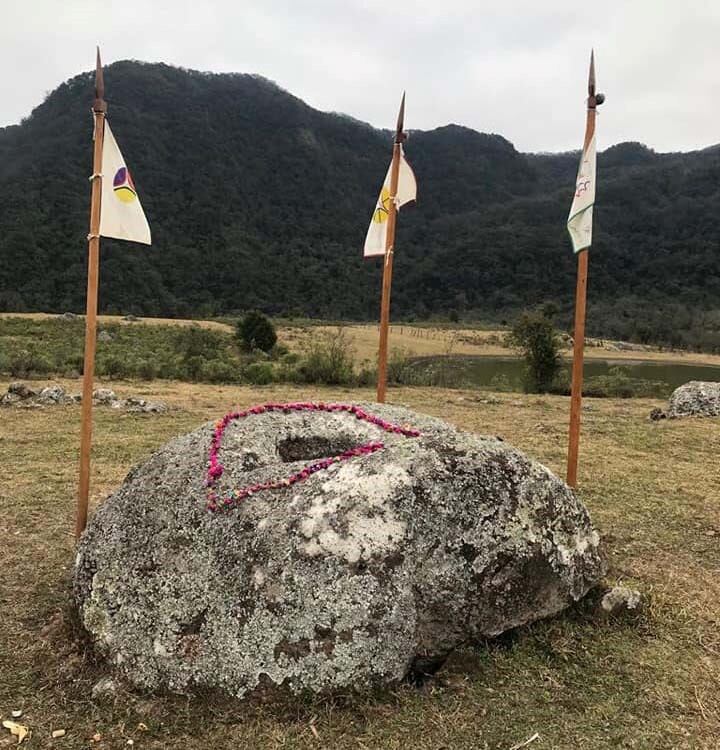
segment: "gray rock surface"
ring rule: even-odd
[[[166,413],[168,410],[167,406],[161,402],[150,402],[138,397],[131,396],[119,403],[119,408],[124,408],[129,412],[152,413]]]
[[[38,395],[38,391],[24,383],[20,382],[11,382],[8,387],[7,392],[0,397],[0,405],[5,406],[11,406],[35,397]]]
[[[0,406],[14,406],[24,408],[42,408],[49,406],[77,403],[82,401],[82,394],[68,394],[61,386],[55,385],[43,387],[40,391],[20,382],[15,382],[10,384],[7,392],[0,397]],[[106,388],[98,388],[93,391],[93,404],[103,406],[134,413],[147,413],[162,414],[168,411],[167,405],[161,402],[151,402],[135,396],[130,396],[124,399],[118,398],[113,390]]]
[[[287,477],[320,457],[336,455],[359,443],[383,440],[385,449],[332,466],[295,485],[251,495],[238,508],[216,513],[206,511],[204,482],[213,424],[171,441],[130,474],[122,486],[98,509],[79,544],[73,586],[81,620],[98,649],[121,676],[138,687],[183,692],[207,686],[241,697],[260,685],[321,692],[397,682],[413,671],[439,664],[454,647],[555,614],[585,594],[604,574],[597,535],[584,507],[569,488],[548,470],[498,439],[459,432],[443,422],[399,407],[365,405],[370,414],[423,431],[418,439],[389,433],[344,413],[264,413],[230,423],[219,456],[226,469],[218,485],[221,492]]]
[[[104,388],[98,388],[93,390],[93,402],[100,404],[110,404],[110,403],[118,400],[116,394],[112,389]]]
[[[600,608],[604,614],[616,616],[631,614],[629,615],[636,615],[641,611],[642,605],[642,595],[638,590],[632,589],[622,585],[617,585],[605,593],[600,603]]]
[[[91,692],[93,699],[100,700],[105,700],[113,698],[117,695],[117,683],[110,677],[106,676],[97,681],[93,687]]]
[[[53,385],[42,388],[37,398],[40,403],[49,404],[57,404],[64,403],[69,399],[66,395],[65,389],[58,385]]]
[[[707,417],[720,416],[720,382],[691,381],[676,389],[670,397],[668,408],[668,418],[678,418],[692,416],[698,416]]]
[[[8,387],[7,394],[14,394],[18,396],[22,399],[32,398],[38,395],[38,391],[34,388],[22,382],[12,382]]]

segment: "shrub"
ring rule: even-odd
[[[185,376],[192,381],[197,381],[201,379],[201,375],[205,364],[205,361],[202,356],[195,355],[186,358],[183,364],[183,368]]]
[[[125,365],[124,360],[114,355],[109,355],[102,358],[98,357],[95,368],[98,376],[105,376],[111,378],[121,378],[125,373]]]
[[[250,384],[257,385],[267,385],[273,381],[273,366],[268,362],[254,362],[247,366],[243,373],[244,377]]]
[[[355,381],[357,385],[362,387],[375,385],[377,381],[377,371],[376,366],[370,363],[369,360],[364,360],[360,369],[355,376]]]
[[[231,383],[240,381],[240,375],[238,366],[225,361],[214,359],[204,363],[201,374],[203,381],[215,383]]]
[[[150,360],[143,360],[137,364],[137,375],[143,380],[151,381],[157,377],[158,371],[158,367],[154,361]]]
[[[355,378],[352,348],[344,328],[339,327],[336,333],[322,332],[311,344],[308,353],[301,361],[296,370],[296,379],[304,383],[309,383],[333,385],[345,385],[353,383]]]
[[[616,366],[609,369],[607,375],[588,378],[583,385],[583,395],[586,396],[618,398],[653,397],[661,398],[669,395],[670,388],[666,383],[638,378],[633,378],[625,367]]]
[[[601,398],[662,398],[667,397],[672,389],[667,383],[632,377],[626,367],[619,366],[609,368],[607,375],[593,376],[585,379],[583,383],[583,396]],[[570,395],[571,389],[571,380],[569,372],[563,372],[556,378],[551,392],[563,395]]]
[[[272,323],[266,316],[259,312],[254,311],[247,314],[243,319],[238,322],[237,329],[237,335],[243,349],[249,351],[256,349],[266,352],[271,352],[277,341],[277,335],[274,327]]]
[[[387,364],[387,379],[388,383],[400,385],[411,385],[417,383],[417,369],[413,365],[414,354],[410,351],[406,349],[391,349]]]
[[[560,341],[554,327],[552,318],[548,316],[547,310],[523,312],[512,328],[508,338],[510,343],[522,352],[526,365],[524,383],[526,392],[539,393],[551,391],[561,366],[559,357]]]
[[[490,389],[494,391],[503,392],[512,392],[512,385],[507,375],[499,373],[492,377],[490,384]]]
[[[223,345],[222,336],[217,332],[194,324],[186,327],[177,328],[174,336],[176,350],[180,352],[186,361],[194,357],[201,357],[207,359],[214,359]]]
[[[38,352],[32,347],[28,349],[20,349],[11,353],[7,359],[7,368],[12,377],[23,377],[33,374],[47,374],[53,372],[53,364],[49,357],[44,354]]]

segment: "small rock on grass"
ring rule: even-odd
[[[607,615],[616,617],[629,616],[631,617],[636,616],[641,612],[644,602],[641,594],[638,590],[629,588],[622,585],[617,585],[607,591],[602,598],[600,602],[600,608],[601,612]]]
[[[116,394],[113,390],[106,388],[98,388],[93,391],[93,399],[96,403],[105,404],[110,403],[117,400]]]
[[[106,699],[114,697],[117,692],[117,684],[111,677],[103,677],[92,687],[92,697],[95,699]]]
[[[19,382],[13,382],[8,387],[8,392],[16,395],[23,399],[34,397],[38,395],[38,391],[25,383]]]

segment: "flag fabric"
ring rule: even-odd
[[[364,246],[364,257],[384,256],[386,251],[387,227],[391,198],[390,191],[392,162],[385,178],[367,233]],[[397,194],[395,200],[397,211],[405,204],[416,200],[417,190],[416,179],[412,169],[406,160],[401,145],[400,150],[400,161],[398,177]]]
[[[127,240],[151,245],[151,233],[131,176],[107,121],[105,119],[101,177],[102,183],[101,202],[100,235],[106,237]]]
[[[574,198],[568,218],[567,225],[575,253],[589,247],[592,242],[592,231],[593,207],[595,200],[596,172],[596,147],[595,134],[582,155],[576,181],[576,188]]]

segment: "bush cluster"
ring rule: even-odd
[[[247,352],[237,334],[196,325],[180,326],[134,323],[130,325],[114,324],[100,326],[96,360],[96,375],[112,379],[171,379],[209,383],[265,385],[275,382],[344,386],[374,386],[377,374],[375,361],[356,364],[350,338],[342,326],[331,332],[318,330],[307,350],[300,355],[275,342],[269,353],[257,348]],[[7,317],[0,319],[0,372],[15,378],[55,375],[76,377],[83,372],[84,323],[82,319],[32,319]],[[542,386],[548,392],[567,395],[570,391],[569,373],[560,369],[556,351],[557,339],[546,312],[525,313],[513,330],[514,341],[525,340],[532,356],[528,358],[526,388]],[[474,387],[460,359],[453,356],[417,357],[407,350],[391,350],[388,366],[388,383],[392,385],[458,388]],[[666,384],[632,378],[625,368],[612,368],[608,375],[588,378],[583,387],[584,395],[615,397],[665,397],[670,389]],[[493,379],[490,390],[509,391],[513,386],[504,375]]]
[[[291,382],[312,384],[355,385],[374,376],[374,372],[357,372],[354,366],[352,347],[343,328],[334,333],[321,332],[303,356],[290,352],[279,343],[271,320],[253,312],[237,324],[237,334],[195,325],[181,326],[134,323],[130,325],[112,324],[99,326],[95,369],[97,376],[113,379],[174,379],[195,382],[264,385],[274,382]],[[51,375],[75,377],[83,373],[84,320],[53,318],[40,320],[8,317],[0,319],[0,371],[15,377],[39,377]],[[248,346],[240,335],[240,330],[251,330]],[[253,326],[242,326],[249,319]]]
[[[525,362],[524,384],[526,392],[534,393],[552,392],[554,383],[559,374],[561,366],[560,357],[560,340],[553,323],[553,316],[556,310],[546,307],[533,311],[524,311],[516,321],[508,337],[508,342],[522,352]]]

